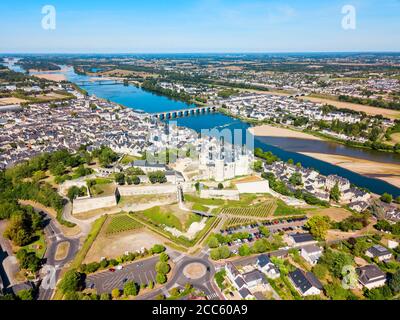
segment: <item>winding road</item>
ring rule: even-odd
[[[46,270],[47,274],[45,275],[41,284],[39,287],[38,300],[50,300],[55,289],[55,285],[59,278],[62,268],[74,258],[78,251],[80,246],[79,238],[75,237],[66,237],[61,231],[56,222],[52,219],[50,214],[41,208],[36,207],[33,205],[34,210],[43,214],[45,218],[45,226],[44,231],[46,239],[47,247],[44,257],[45,263],[42,268],[42,270]],[[57,260],[56,258],[57,248],[60,244],[65,242],[69,243],[68,251],[63,259]]]

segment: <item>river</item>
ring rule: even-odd
[[[292,159],[296,162],[301,162],[303,166],[313,168],[325,175],[336,174],[348,179],[355,185],[366,188],[375,193],[380,194],[387,192],[395,196],[400,196],[400,189],[384,181],[361,175],[356,173],[311,157],[300,154],[299,152],[305,152],[328,153],[341,155],[380,162],[400,163],[400,155],[348,147],[334,142],[309,140],[292,138],[255,137],[254,145],[266,151],[270,151],[283,160]],[[129,108],[150,113],[188,108],[188,104],[148,92],[134,86],[126,86],[122,84],[110,85],[94,84],[80,86],[90,94],[124,105]],[[199,132],[203,129],[242,129],[243,141],[245,141],[245,133],[249,125],[241,120],[219,113],[194,115],[173,120],[179,125],[187,127]],[[62,66],[62,70],[68,69],[64,73],[70,82],[88,81],[91,77],[76,74],[71,67]]]

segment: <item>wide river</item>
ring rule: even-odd
[[[311,152],[341,155],[380,162],[400,163],[400,155],[354,148],[331,142],[280,137],[255,137],[254,145],[261,148],[265,151],[270,151],[283,160],[292,159],[296,162],[301,162],[303,166],[313,168],[325,175],[336,174],[348,179],[354,184],[368,189],[378,194],[387,192],[395,196],[400,196],[400,189],[384,181],[364,176],[337,166],[301,154],[298,152]],[[88,93],[123,105],[129,108],[150,113],[188,108],[190,106],[185,103],[154,94],[133,86],[115,85],[103,85],[94,83],[89,85],[81,85]],[[199,132],[203,129],[241,129],[243,134],[243,141],[245,141],[245,132],[250,125],[240,120],[218,113],[195,115],[174,119],[178,125],[187,127]],[[69,81],[73,82],[88,81],[90,77],[76,74],[72,68],[66,68],[69,70],[64,73]]]

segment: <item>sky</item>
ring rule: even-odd
[[[0,53],[163,53],[246,52],[279,52],[400,51],[400,0],[200,0],[49,0],[45,1],[29,0],[0,0]],[[55,29],[42,28],[42,20],[46,18],[41,9],[46,5],[51,5],[56,9]],[[346,14],[342,14],[342,7],[350,4],[355,10],[355,29],[344,29],[341,23]]]

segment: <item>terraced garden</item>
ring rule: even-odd
[[[231,218],[228,218],[225,222],[222,227],[222,229],[226,229],[232,227],[236,227],[250,225],[257,222],[250,218],[246,218],[235,217]]]
[[[108,218],[110,219],[110,220],[107,225],[106,230],[106,234],[113,234],[122,232],[130,230],[139,229],[143,227],[143,225],[133,219],[127,214],[119,214]]]
[[[275,201],[270,201],[261,205],[249,207],[232,207],[224,208],[221,212],[222,214],[226,214],[230,215],[248,217],[265,218],[271,216],[272,216],[276,208],[276,206]]]

